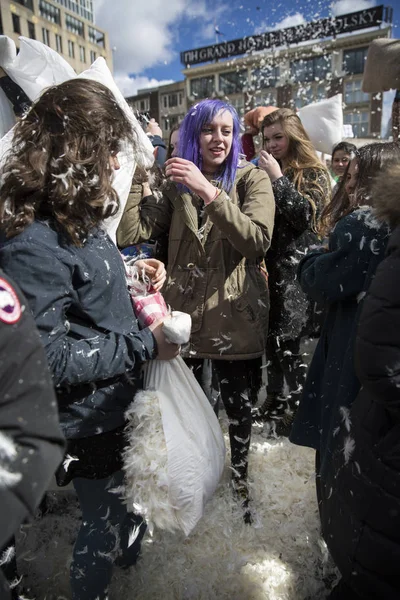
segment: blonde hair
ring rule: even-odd
[[[315,149],[297,114],[289,108],[281,108],[265,116],[262,122],[261,128],[264,146],[264,128],[279,123],[289,143],[283,172],[284,176],[290,170],[294,173],[291,179],[297,191],[304,193],[303,185],[304,179],[304,169],[314,169],[326,174],[327,179],[329,179],[328,171],[317,156]],[[313,212],[312,228],[317,232],[316,214],[317,210],[314,201],[308,196],[306,196],[311,205]],[[316,180],[315,185],[321,192],[322,196],[325,196],[325,191]]]

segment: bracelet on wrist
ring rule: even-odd
[[[221,192],[222,191],[218,188],[217,187],[214,195],[210,200],[206,201],[204,201],[205,205],[209,205],[211,203],[218,197]]]

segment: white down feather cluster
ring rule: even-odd
[[[152,360],[146,366],[144,391],[138,392],[126,413],[127,425],[126,430],[127,446],[123,455],[126,480],[125,496],[129,510],[141,513],[147,522],[151,534],[155,526],[171,532],[181,530],[187,537],[203,515],[205,505],[215,492],[224,468],[225,456],[225,446],[222,432],[217,418],[207,398],[194,376],[181,357],[168,361]],[[170,319],[166,320],[163,327],[167,338],[175,343],[186,343],[190,337],[191,320],[189,315],[173,311]]]

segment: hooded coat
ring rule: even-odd
[[[326,480],[330,469],[332,454],[338,443],[337,433],[344,418],[358,393],[360,386],[354,367],[354,344],[359,314],[363,299],[378,265],[383,258],[389,235],[387,226],[374,219],[371,207],[362,207],[339,220],[329,238],[329,251],[322,249],[310,252],[301,261],[298,272],[299,282],[304,292],[313,300],[326,307],[326,317],[316,349],[308,372],[301,399],[290,436],[291,442],[316,449],[320,454],[321,464],[320,471],[321,479]]]
[[[400,559],[400,306],[400,167],[382,179],[376,192],[380,198],[378,210],[379,216],[388,220],[394,229],[388,245],[386,257],[378,267],[361,312],[355,345],[355,358],[356,372],[362,387],[345,422],[341,426],[337,450],[334,455],[333,468],[336,477],[333,481],[332,492],[327,502],[323,527],[328,547],[345,580],[361,598],[393,600],[400,598],[400,580],[398,574]]]
[[[161,199],[151,196],[141,199],[141,187],[133,185],[117,234],[118,246],[124,247],[154,238],[165,232],[169,232],[167,280],[162,293],[172,309],[190,313],[192,320],[192,333],[190,342],[183,352],[183,356],[232,360],[257,358],[263,354],[268,323],[269,297],[267,283],[260,267],[263,258],[271,243],[274,220],[275,206],[270,180],[263,171],[248,163],[242,163],[237,172],[235,184],[229,194],[223,191],[207,207],[198,196],[180,192],[174,184],[168,184]]]

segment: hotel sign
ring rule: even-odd
[[[181,63],[186,66],[240,55],[248,53],[291,44],[334,36],[380,25],[383,20],[383,5],[331,18],[327,18],[280,30],[276,30],[256,35],[196,49],[186,51],[181,53]]]

